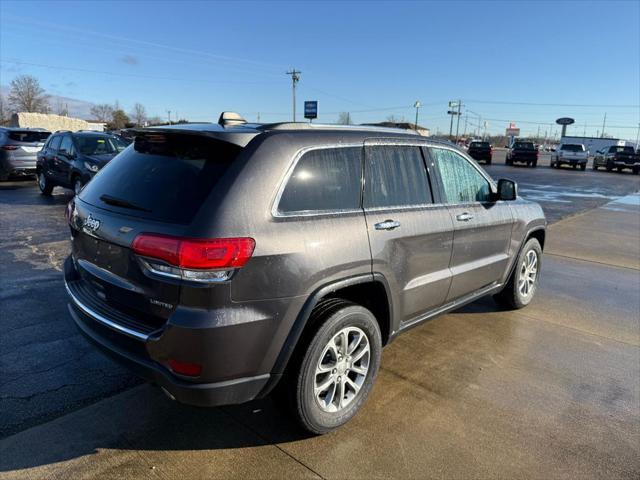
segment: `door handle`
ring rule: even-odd
[[[460,221],[466,222],[471,220],[474,218],[473,215],[467,212],[465,212],[456,216],[456,218],[459,222]]]
[[[392,230],[401,226],[400,222],[392,220],[385,220],[385,221],[378,223],[374,225],[376,230]]]

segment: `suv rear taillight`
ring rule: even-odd
[[[150,233],[141,233],[133,240],[132,249],[141,258],[145,266],[153,273],[164,276],[199,282],[209,282],[224,281],[229,279],[234,270],[243,267],[252,255],[255,247],[254,239],[246,237],[210,239],[186,238]]]

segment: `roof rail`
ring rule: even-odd
[[[389,132],[419,135],[418,133],[413,130],[408,130],[399,128],[363,125],[352,125],[330,124],[299,122],[281,122],[277,123],[263,124],[257,127],[257,129],[264,130],[321,130],[323,129],[338,130],[369,131],[374,132]]]

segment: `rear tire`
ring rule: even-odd
[[[534,238],[530,238],[525,244],[517,258],[513,271],[503,290],[493,297],[499,303],[513,309],[519,309],[524,307],[530,303],[534,296],[538,285],[541,269],[542,251],[539,241]]]
[[[585,164],[581,164],[580,167],[581,170],[584,171],[586,170],[586,165],[587,167],[586,162]]]
[[[592,164],[592,168],[595,172],[596,171],[598,170],[598,166],[595,161],[595,159]]]
[[[611,162],[607,161],[605,168],[607,172],[611,172],[613,169],[613,164],[612,166]]]
[[[632,172],[634,175],[638,175],[640,172],[640,168],[638,167],[634,167],[632,168]]]
[[[379,369],[382,346],[380,329],[375,317],[369,310],[359,305],[335,299],[316,307],[309,320],[317,329],[308,342],[308,346],[294,361],[294,369],[287,385],[295,416],[302,427],[314,434],[324,434],[346,423],[357,413],[368,397]]]
[[[51,196],[54,186],[47,178],[44,172],[39,172],[37,176],[37,182],[40,190],[42,194],[46,196]]]
[[[536,168],[537,166],[537,160],[532,161],[532,164],[531,164],[533,168]]]

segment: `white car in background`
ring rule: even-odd
[[[583,144],[567,144],[560,144],[552,156],[550,164],[551,168],[559,168],[562,164],[571,165],[575,170],[579,165],[582,171],[585,171],[588,160],[588,153]]]

